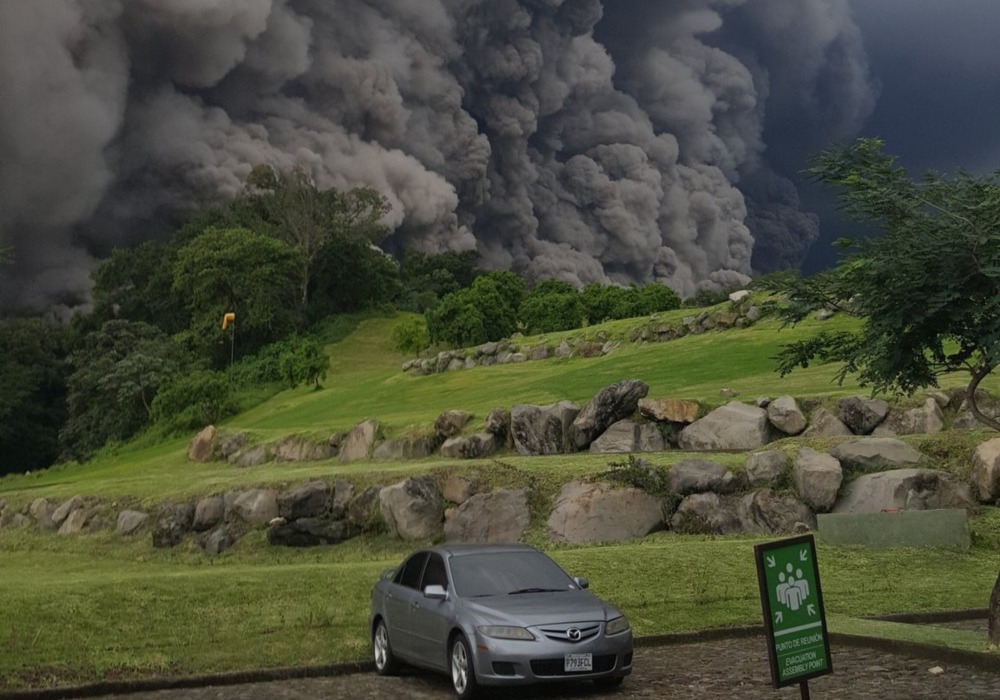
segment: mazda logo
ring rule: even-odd
[[[569,640],[574,641],[578,641],[581,639],[582,635],[581,631],[577,628],[571,628],[567,630],[566,634]]]

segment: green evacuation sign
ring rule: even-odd
[[[828,637],[813,536],[800,537],[754,546],[772,677],[775,688],[801,682],[832,672]]]

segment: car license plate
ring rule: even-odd
[[[592,653],[585,653],[583,654],[565,654],[564,669],[566,673],[583,672],[588,672],[593,670]]]

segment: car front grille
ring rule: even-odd
[[[572,624],[564,625],[540,627],[539,629],[548,639],[556,641],[571,643],[579,643],[591,639],[599,634],[601,627],[600,623],[585,623],[577,625]]]
[[[578,672],[566,673],[565,668],[565,661],[563,657],[558,658],[536,659],[530,661],[533,674],[540,677],[553,677],[582,675]],[[593,669],[590,673],[604,673],[614,669],[616,661],[616,654],[594,655],[593,660]]]

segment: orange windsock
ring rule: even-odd
[[[224,313],[222,324],[222,329],[226,330],[231,323],[235,323],[236,318],[236,314],[232,312]]]

